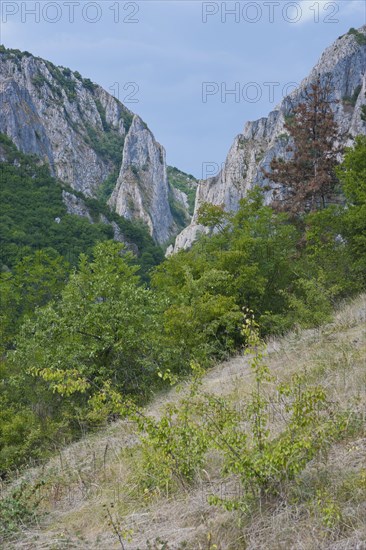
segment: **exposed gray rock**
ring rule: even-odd
[[[130,219],[138,219],[146,223],[153,238],[159,243],[163,243],[179,231],[173,221],[168,199],[168,185],[164,150],[141,119],[134,116],[126,107],[100,87],[63,67],[56,67],[51,63],[22,52],[8,50],[0,53],[0,132],[8,135],[22,152],[37,155],[49,164],[52,174],[86,196],[95,197],[100,186],[115,171],[120,175],[110,203],[117,212]],[[87,217],[87,212],[79,200],[65,195],[64,200],[71,212]]]
[[[87,218],[89,222],[93,223],[93,219],[84,201],[80,198],[71,193],[67,192],[64,189],[62,192],[62,199],[66,207],[68,214],[76,215],[78,216]]]
[[[185,192],[171,186],[171,191],[173,195],[174,200],[176,201],[186,210],[187,214],[189,209],[188,198],[187,194]]]
[[[183,248],[189,248],[203,229],[202,226],[197,225],[197,215],[199,207],[205,202],[224,206],[227,211],[234,211],[238,208],[239,200],[247,195],[248,190],[257,185],[262,186],[271,183],[263,177],[262,168],[268,169],[273,158],[279,156],[287,158],[286,148],[288,144],[288,135],[284,128],[285,118],[304,98],[304,94],[309,85],[317,79],[318,74],[323,81],[330,73],[332,86],[334,87],[334,99],[339,100],[335,107],[335,118],[339,127],[339,142],[345,145],[350,145],[354,136],[366,133],[366,123],[361,120],[361,106],[366,103],[365,93],[366,89],[365,75],[366,71],[366,46],[358,44],[353,34],[347,34],[340,38],[322,54],[321,58],[308,77],[304,79],[296,90],[284,99],[267,117],[246,123],[242,134],[236,137],[227,157],[223,168],[217,176],[200,182],[196,197],[195,210],[191,224],[177,236],[173,250],[175,252]],[[359,91],[355,105],[344,99],[352,96]],[[271,202],[272,192],[267,192],[266,201]],[[366,26],[358,30],[365,34]]]
[[[132,113],[117,100],[108,94],[100,87],[91,83],[87,84],[68,69],[58,68],[48,62],[30,55],[13,53],[8,51],[0,54],[0,132],[7,134],[21,151],[37,155],[48,162],[54,175],[88,196],[93,196],[100,185],[116,168],[115,161],[101,150],[102,140],[111,135],[120,138],[122,158],[123,141],[128,125],[132,118]]]
[[[67,213],[86,218],[91,223],[95,223],[95,222],[84,200],[69,192],[63,190],[62,194],[62,198],[67,210]],[[118,242],[125,244],[127,249],[137,255],[139,251],[137,246],[126,238],[118,225],[115,221],[110,221],[104,214],[100,214],[99,218],[99,222],[112,227],[113,231],[113,239]],[[60,218],[56,218],[54,222],[58,223],[61,221]]]
[[[125,140],[122,164],[116,186],[109,201],[109,205],[119,214],[130,220],[138,219],[146,223],[154,239],[161,244],[167,241],[174,233],[175,227],[168,200],[168,186],[165,155],[165,150],[156,140],[146,125],[136,114]]]
[[[186,250],[190,248],[195,240],[203,233],[208,233],[208,229],[199,224],[195,223],[191,223],[188,227],[181,232],[176,238],[174,245],[170,245],[167,249],[165,255],[167,257],[181,250]]]

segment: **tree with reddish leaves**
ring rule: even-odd
[[[297,105],[292,115],[288,117],[285,127],[292,139],[286,151],[292,153],[290,159],[286,161],[282,158],[274,158],[270,165],[271,171],[264,171],[265,176],[273,182],[280,185],[280,189],[275,191],[273,204],[277,209],[287,211],[295,215],[324,208],[331,197],[338,180],[335,174],[335,168],[338,163],[337,158],[341,150],[338,144],[339,136],[339,129],[334,117],[332,106],[337,101],[332,98],[332,90],[330,78],[326,78],[323,84],[319,75],[315,82],[311,84],[305,95],[305,100]]]

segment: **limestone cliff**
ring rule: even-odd
[[[154,136],[143,121],[102,88],[79,74],[63,67],[57,67],[50,62],[16,50],[8,50],[0,46],[0,132],[8,135],[22,152],[37,155],[50,165],[52,175],[88,197],[98,197],[103,186],[117,184],[110,203],[121,215],[147,223],[150,233],[158,243],[163,243],[179,231],[174,223],[168,200],[169,189],[164,148],[154,140]],[[65,201],[74,201],[70,196],[64,195]]]
[[[268,168],[273,157],[278,156],[285,157],[288,143],[288,136],[284,128],[285,117],[289,115],[297,104],[303,100],[305,92],[311,83],[315,81],[319,75],[323,81],[329,73],[334,91],[334,99],[338,100],[335,107],[335,118],[339,127],[339,141],[346,145],[350,145],[354,136],[366,133],[366,123],[361,120],[361,106],[366,104],[366,25],[357,31],[353,31],[341,37],[323,53],[318,63],[295,91],[283,99],[279,105],[267,117],[251,122],[246,123],[242,134],[236,137],[227,157],[223,168],[217,176],[200,182],[196,197],[195,210],[191,224],[177,236],[174,247],[169,248],[168,253],[190,247],[199,233],[206,230],[197,223],[197,213],[200,206],[205,202],[222,205],[229,211],[236,210],[240,199],[244,197],[249,189],[256,185],[262,186],[269,183],[263,176],[262,167]],[[270,191],[266,197],[267,201],[272,200]]]
[[[144,122],[136,114],[126,137],[123,152],[122,164],[116,186],[109,201],[110,206],[119,214],[128,219],[140,219],[148,225],[151,234],[158,243],[165,243],[174,232],[174,221],[170,209],[168,197],[169,192],[166,167],[165,152],[164,148],[156,141]]]

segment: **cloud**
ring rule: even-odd
[[[344,12],[345,12],[349,15],[360,15],[364,18],[362,19],[364,20],[360,21],[360,26],[364,24],[365,24],[366,14],[366,6],[364,0],[352,0],[348,2],[344,2],[344,8],[343,6]]]
[[[341,14],[348,15],[355,15],[365,13],[365,5],[363,0],[318,0],[314,2],[307,0],[301,0],[298,2],[288,3],[288,8],[285,17],[291,22],[300,24],[311,23],[338,24],[342,22],[340,18]]]

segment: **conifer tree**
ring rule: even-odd
[[[341,150],[338,144],[339,136],[339,129],[334,117],[332,106],[337,101],[332,98],[332,89],[330,78],[327,76],[324,83],[319,75],[305,93],[305,100],[299,103],[287,121],[285,127],[292,139],[286,150],[291,153],[291,157],[287,162],[282,158],[274,158],[270,165],[271,171],[264,171],[265,176],[273,182],[281,185],[280,191],[275,193],[274,204],[278,209],[297,214],[323,208],[330,199],[338,181],[335,172],[338,156]]]

